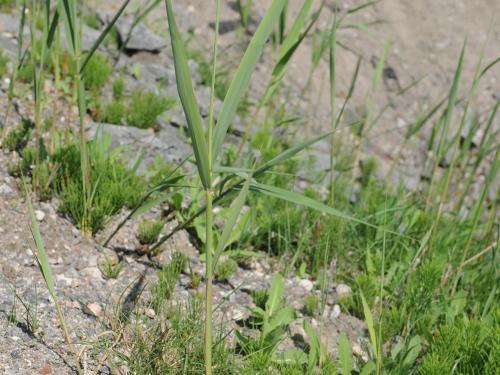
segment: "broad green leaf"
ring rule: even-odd
[[[403,360],[403,364],[409,366],[413,365],[418,357],[419,354],[422,348],[422,345],[420,336],[413,336],[408,345],[408,349],[406,354]]]
[[[219,114],[213,140],[213,144],[212,165],[215,165],[218,157],[220,153],[225,136],[234,118],[238,104],[246,91],[252,74],[255,69],[269,37],[273,29],[275,24],[278,20],[285,4],[285,0],[273,0],[264,17],[251,40],[231,83],[223,103]],[[171,1],[167,0],[168,4]]]
[[[371,360],[370,359],[363,367],[361,373],[361,375],[370,375],[376,373],[377,368],[375,363]]]
[[[278,308],[280,306],[284,291],[284,281],[282,275],[277,272],[273,278],[271,287],[269,291],[269,295],[268,299],[266,303],[266,308],[265,310],[269,317],[273,315],[273,314]]]
[[[321,343],[318,335],[316,331],[312,325],[305,319],[303,327],[309,339],[310,349],[308,359],[308,373],[312,373],[315,366],[319,363],[321,347]]]
[[[120,17],[131,0],[125,0],[124,2],[118,11],[114,16],[112,20],[108,23],[106,27],[94,43],[86,55],[86,57],[80,68],[80,74],[84,74],[83,73],[88,63],[95,52],[109,33],[114,25],[118,19]]]
[[[342,333],[339,339],[339,348],[338,346],[339,354],[339,360],[342,372],[342,374],[346,374],[348,375],[352,373],[352,351],[350,343],[345,333]]]
[[[174,62],[178,92],[183,107],[187,122],[195,156],[199,175],[203,185],[206,189],[211,187],[211,173],[209,168],[208,151],[203,129],[203,124],[199,109],[194,92],[185,49],[181,36],[176,24],[175,17],[173,12],[171,0],[166,0],[167,13],[172,47],[174,58]]]
[[[362,302],[363,310],[366,324],[369,332],[372,348],[374,353],[378,353],[377,336],[376,338],[375,327],[373,317],[369,306],[362,291],[360,289],[360,295]]]
[[[225,249],[234,227],[240,214],[247,197],[250,185],[250,175],[249,175],[236,199],[234,201],[230,208],[229,216],[224,226],[224,228],[215,251],[213,261],[213,269],[215,270],[216,265],[219,258],[221,254]]]
[[[273,314],[270,320],[267,328],[269,332],[281,326],[287,326],[296,318],[296,314],[294,309],[290,306],[286,306]]]

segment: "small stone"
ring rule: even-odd
[[[335,304],[332,309],[332,313],[331,314],[332,318],[337,318],[339,317],[341,313],[341,309],[339,305],[337,304]]]
[[[90,303],[85,306],[84,305],[83,311],[85,314],[96,317],[101,317],[102,315],[102,309],[100,305],[96,303]]]
[[[39,210],[35,210],[35,216],[37,220],[38,221],[40,222],[44,220],[45,217],[45,213],[43,211]]]
[[[148,318],[153,319],[155,318],[156,314],[154,310],[150,308],[146,308],[148,309],[145,309],[144,313]]]
[[[313,290],[314,286],[313,282],[311,280],[307,279],[301,279],[298,284],[300,284],[298,285],[307,291],[307,292],[311,292]]]
[[[336,286],[336,290],[337,296],[339,299],[347,298],[351,296],[352,294],[352,288],[345,284],[339,284]]]
[[[4,183],[0,185],[0,195],[5,195],[7,196],[12,194],[13,192],[12,188],[8,185]]]

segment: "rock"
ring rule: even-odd
[[[348,298],[352,295],[352,291],[351,287],[345,284],[339,284],[336,286],[336,290],[337,296],[339,299]]]
[[[133,127],[106,124],[90,123],[87,128],[89,136],[93,137],[100,125],[102,133],[110,134],[112,137],[111,149],[119,147],[127,146],[131,156],[131,163],[136,155],[141,150],[143,158],[138,171],[140,173],[145,171],[147,166],[151,164],[157,155],[161,155],[166,162],[171,162],[178,163],[190,152],[190,148],[185,141],[174,127],[170,126],[162,128],[156,135],[150,130],[141,129]]]
[[[45,217],[45,213],[43,211],[39,210],[35,210],[35,216],[37,220],[38,221],[40,222],[44,220]]]
[[[12,194],[14,192],[12,188],[8,185],[4,183],[0,185],[0,195],[8,196]]]
[[[83,309],[83,312],[88,315],[92,316],[97,317],[97,318],[102,316],[102,309],[100,305],[96,303],[90,303],[86,305],[85,305]]]
[[[99,37],[101,33],[101,31],[92,28],[84,24],[82,28],[82,34],[81,43],[82,51],[89,51],[93,46]],[[66,37],[66,33],[61,31],[61,43],[63,47],[68,48]],[[101,48],[102,44],[101,46],[98,48]]]
[[[130,35],[129,35],[133,22],[133,18],[129,17],[120,18],[116,23],[116,26],[121,43],[125,43],[125,50],[129,52],[145,51],[152,52],[158,52],[167,46],[166,39],[157,35],[151,31],[142,23],[140,23],[134,27]],[[107,20],[109,22],[110,18],[109,16]]]

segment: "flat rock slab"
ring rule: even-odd
[[[89,123],[87,129],[89,136],[93,137],[98,129],[103,132],[112,136],[111,148],[125,147],[129,152],[132,160],[140,150],[143,156],[141,164],[139,168],[139,172],[145,171],[147,166],[151,164],[157,155],[161,155],[166,162],[171,162],[178,163],[190,152],[190,148],[185,139],[181,136],[176,128],[169,126],[163,127],[161,131],[155,134],[152,130],[143,129],[127,126],[93,123]]]
[[[133,23],[133,19],[129,17],[119,18],[116,24],[116,27],[122,44],[126,41],[125,50],[129,52],[143,51],[154,52],[158,52],[167,46],[166,38],[163,38],[154,33],[141,23],[134,27],[129,37],[129,34]]]

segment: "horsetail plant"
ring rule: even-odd
[[[205,250],[206,254],[205,299],[205,374],[212,374],[212,287],[214,271],[218,261],[225,248],[249,192],[256,192],[293,203],[302,205],[319,211],[363,224],[373,226],[365,221],[352,217],[322,203],[298,193],[257,182],[255,178],[276,165],[286,160],[305,148],[329,135],[322,135],[286,150],[261,166],[254,169],[235,167],[222,167],[217,164],[221,154],[225,136],[234,118],[238,104],[245,92],[267,41],[279,19],[285,5],[286,0],[273,0],[250,42],[237,70],[222,105],[215,128],[214,124],[213,101],[215,90],[219,15],[220,11],[220,0],[216,0],[216,24],[213,51],[211,95],[208,130],[205,135],[203,122],[193,88],[186,52],[176,21],[171,0],[165,0],[170,37],[174,60],[178,93],[186,118],[196,163],[197,173],[205,193],[205,205],[173,231],[183,228],[196,217],[205,212]],[[214,246],[213,219],[213,205],[235,192],[239,192],[230,207],[229,214],[217,246]],[[170,234],[161,239],[151,250],[151,254],[157,253],[160,245],[172,235]],[[218,182],[218,174],[223,174],[227,176],[222,184]]]

